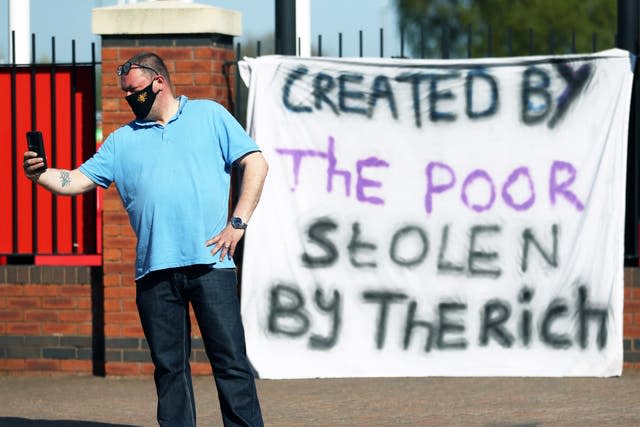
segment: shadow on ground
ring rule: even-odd
[[[115,424],[89,421],[55,420],[39,420],[11,417],[0,417],[0,426],[5,427],[139,427],[134,425],[124,424]]]
[[[532,423],[517,424],[505,423],[497,423],[499,424],[491,423],[486,425],[485,427],[538,427],[542,426],[542,424],[534,422]]]

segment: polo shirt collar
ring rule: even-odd
[[[181,114],[188,100],[188,96],[182,95],[178,97],[179,105],[178,109],[175,114],[167,123],[168,124],[177,119]],[[156,125],[160,125],[154,121],[146,120],[140,120],[134,119],[134,123],[138,126],[143,127],[150,127]]]

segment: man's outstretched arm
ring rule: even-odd
[[[69,170],[49,168],[42,172],[37,172],[44,164],[42,158],[37,157],[36,152],[28,151],[24,153],[23,169],[26,177],[42,186],[53,193],[61,195],[77,195],[96,188],[98,186],[82,173],[79,169]]]

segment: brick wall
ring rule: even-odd
[[[99,350],[100,345],[95,345],[94,340],[99,334],[94,334],[93,325],[99,324],[99,311],[92,310],[92,297],[94,289],[100,286],[101,269],[96,267],[0,266],[0,373],[20,373],[28,371],[58,371],[88,374],[94,372],[95,361],[99,359],[93,349]]]
[[[624,278],[625,285],[624,292],[624,327],[623,331],[624,341],[624,368],[629,368],[640,369],[640,268],[626,268]]]
[[[103,81],[102,93],[103,107],[103,132],[105,136],[134,118],[119,86],[119,79],[115,72],[118,66],[134,55],[143,51],[153,51],[163,58],[170,73],[175,94],[196,98],[212,99],[227,107],[227,87],[222,71],[224,62],[235,60],[231,36],[197,36],[102,36],[102,59]],[[152,372],[152,367],[140,324],[135,303],[134,263],[135,257],[135,238],[116,190],[112,187],[104,193],[103,218],[105,354],[106,358],[106,374],[122,375],[145,374]],[[210,368],[203,350],[197,325],[192,316],[194,341],[193,364],[193,373],[210,373]],[[230,87],[235,89],[235,79],[231,80]]]
[[[131,337],[105,337],[104,311],[105,306],[102,268],[93,267],[17,266],[0,266],[0,373],[19,374],[29,372],[57,372],[105,375],[105,364],[110,368],[108,373],[120,375],[141,374],[151,374],[153,370],[146,340],[136,333]],[[194,373],[199,374],[211,373],[201,338],[195,337],[193,341],[192,359]]]

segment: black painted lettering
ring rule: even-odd
[[[400,292],[382,291],[365,291],[362,295],[365,302],[370,303],[375,303],[379,304],[378,318],[377,321],[375,339],[377,349],[383,349],[386,336],[387,320],[389,310],[391,303],[403,301],[409,297],[405,294]]]
[[[412,267],[421,264],[427,256],[429,244],[426,232],[422,228],[415,226],[406,226],[395,232],[392,238],[390,246],[390,257],[393,262],[404,267]],[[405,237],[410,237],[412,234],[418,237],[420,247],[412,258],[407,258],[399,254],[398,246]]]
[[[480,345],[487,346],[489,342],[490,337],[494,338],[500,346],[507,348],[511,347],[514,341],[513,335],[508,331],[504,325],[509,320],[511,313],[511,309],[509,304],[505,301],[496,299],[490,301],[485,304],[481,316],[480,340]]]
[[[567,83],[567,87],[563,92],[558,99],[557,106],[553,114],[548,123],[548,128],[553,128],[564,115],[568,111],[569,107],[577,97],[581,90],[584,88],[592,73],[592,68],[591,64],[584,64],[575,71],[568,63],[558,62],[555,67],[559,74],[564,78]]]
[[[357,268],[369,267],[373,268],[377,267],[377,263],[373,260],[369,261],[362,261],[357,259],[358,254],[364,251],[370,252],[376,250],[377,246],[372,243],[360,240],[361,231],[360,230],[360,224],[356,222],[352,224],[352,236],[348,246],[349,257],[352,265]]]
[[[525,346],[528,346],[530,343],[532,335],[532,314],[531,310],[525,308],[522,312],[519,322],[518,328],[522,341]],[[533,289],[526,287],[521,289],[518,297],[518,301],[522,304],[526,304],[530,303],[533,298]]]
[[[323,217],[313,221],[307,231],[307,235],[310,242],[315,244],[323,253],[319,255],[311,255],[306,251],[302,254],[301,258],[304,266],[308,268],[319,268],[332,266],[338,259],[338,251],[334,243],[326,236],[329,232],[334,231],[338,228],[338,224],[330,218]]]
[[[328,95],[335,87],[335,81],[333,77],[327,74],[319,72],[315,77],[313,81],[313,94],[315,102],[315,108],[318,110],[322,110],[323,104],[327,104],[336,115],[339,115],[339,111],[334,102],[330,99]]]
[[[538,123],[544,120],[550,111],[552,104],[552,99],[549,91],[550,79],[548,75],[544,70],[531,66],[526,69],[523,74],[522,90],[521,95],[521,117],[524,123],[529,125]]]
[[[532,243],[540,254],[549,265],[555,268],[558,267],[558,224],[551,225],[552,245],[551,253],[544,250],[538,240],[533,233],[532,228],[527,228],[522,232],[523,245],[521,265],[522,272],[526,272],[529,265],[529,248]]]
[[[477,265],[481,262],[488,263],[498,258],[498,253],[494,252],[489,252],[478,249],[478,237],[484,233],[499,233],[502,229],[497,225],[476,225],[471,228],[470,237],[470,244],[468,256],[468,271],[471,276],[481,276],[497,278],[503,273],[499,267],[491,268],[486,267],[482,268]]]
[[[270,293],[268,324],[268,329],[270,333],[278,335],[283,335],[291,337],[299,337],[303,335],[308,331],[310,324],[310,320],[304,308],[305,304],[303,295],[295,285],[277,284],[271,288]]]
[[[546,310],[540,325],[540,337],[542,342],[555,349],[565,349],[570,347],[572,343],[568,335],[564,334],[555,333],[551,331],[552,324],[557,318],[567,316],[568,311],[568,307],[564,299],[556,298],[550,304]]]
[[[493,115],[497,112],[499,104],[499,95],[497,82],[494,77],[482,68],[477,68],[472,70],[467,74],[465,82],[466,104],[466,113],[469,118],[476,119],[488,117]],[[474,109],[474,85],[476,80],[484,81],[486,85],[488,85],[490,93],[488,106],[484,107],[484,109],[479,111]]]
[[[348,113],[353,113],[367,115],[367,109],[363,106],[354,106],[353,104],[349,105],[347,103],[348,100],[364,102],[365,93],[361,91],[351,90],[348,89],[347,84],[351,83],[356,84],[360,84],[363,80],[363,75],[359,74],[342,74],[338,77],[339,85],[339,93],[338,91],[339,107],[340,111]]]
[[[420,90],[420,86],[423,81],[430,79],[430,75],[422,73],[403,73],[396,77],[396,81],[401,82],[409,82],[412,87],[412,93],[414,116],[415,124],[419,129],[422,125],[421,95]]]
[[[298,67],[290,72],[287,76],[285,84],[283,88],[283,92],[282,97],[283,103],[288,110],[294,112],[298,113],[307,112],[312,112],[312,107],[305,105],[294,105],[290,98],[291,94],[291,90],[295,82],[300,79],[307,74],[309,70],[305,67]]]
[[[438,330],[437,347],[442,350],[447,349],[466,349],[468,344],[466,338],[462,337],[447,342],[447,334],[463,334],[465,331],[465,326],[463,321],[459,319],[453,319],[448,316],[460,311],[466,311],[467,307],[465,304],[454,302],[445,302],[438,305],[438,315],[439,313]]]
[[[432,322],[425,321],[416,319],[417,301],[411,301],[408,306],[407,316],[405,325],[405,329],[403,342],[403,346],[405,350],[409,348],[414,329],[419,328],[424,328],[426,331],[426,338],[424,348],[424,352],[430,352],[432,347],[435,330]]]
[[[439,82],[452,79],[459,78],[460,73],[456,72],[452,72],[447,74],[435,74],[431,75],[429,97],[429,111],[431,122],[444,121],[454,121],[456,118],[456,114],[452,112],[439,111],[438,104],[441,101],[453,100],[455,97],[451,90],[443,90],[439,89],[438,84]]]
[[[378,75],[374,80],[369,101],[368,118],[372,117],[377,104],[378,100],[382,99],[386,99],[393,118],[397,120],[398,116],[395,98],[388,78],[383,75]]]
[[[442,230],[440,245],[438,257],[438,261],[437,268],[439,273],[461,273],[464,271],[464,267],[461,265],[456,265],[452,262],[446,259],[446,253],[448,245],[449,239],[449,225],[445,225]]]
[[[333,348],[337,342],[342,321],[341,312],[342,314],[341,298],[341,294],[336,290],[333,291],[332,299],[326,301],[324,293],[321,289],[316,289],[314,296],[314,300],[316,305],[320,311],[331,317],[331,330],[329,336],[324,336],[313,334],[310,336],[309,343],[310,349],[327,350]]]
[[[588,345],[589,320],[594,320],[598,326],[596,341],[599,350],[605,347],[607,342],[607,315],[608,311],[606,307],[601,308],[597,308],[589,305],[588,300],[588,290],[586,286],[583,285],[578,287],[578,303],[579,331],[579,343],[581,348],[585,349]]]

